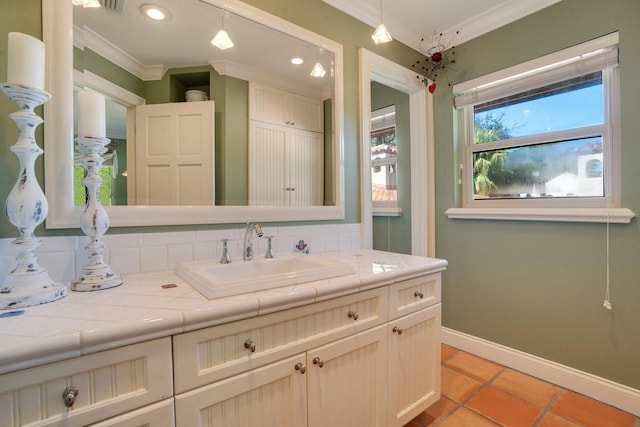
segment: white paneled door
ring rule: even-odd
[[[214,205],[214,103],[210,101],[142,105],[136,108],[135,175],[128,178],[135,179],[135,203],[141,205]]]

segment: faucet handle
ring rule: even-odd
[[[265,258],[272,259],[270,258],[275,258],[275,256],[274,252],[272,248],[272,238],[275,236],[265,236],[267,240],[267,252],[266,250]]]
[[[223,252],[220,261],[221,264],[227,264],[232,262],[231,257],[228,250],[228,246],[227,243],[229,239],[225,239],[227,238],[221,240],[223,245]]]

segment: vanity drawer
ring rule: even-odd
[[[345,337],[383,323],[387,320],[387,290],[383,287],[314,304],[256,317],[227,324],[175,335],[173,339],[175,390],[179,393],[264,365],[328,342]]]
[[[171,349],[170,337],[101,352],[7,374],[0,376],[0,426],[84,426],[172,396]],[[63,400],[63,392],[70,387],[77,387],[78,393],[72,405],[68,410]]]
[[[403,281],[390,286],[389,289],[389,318],[394,319],[438,303],[441,301],[441,273],[428,275]]]

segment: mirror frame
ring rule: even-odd
[[[110,227],[241,223],[248,221],[274,222],[283,221],[341,220],[345,219],[344,182],[344,129],[343,56],[342,45],[278,17],[237,0],[202,0],[217,7],[225,9],[333,52],[335,63],[333,108],[334,142],[333,162],[335,206],[105,206],[110,222]],[[50,209],[45,224],[47,229],[79,228],[84,206],[74,206],[73,197],[73,26],[73,6],[69,0],[42,0],[43,40],[46,46],[46,72],[45,87],[52,97],[44,106],[45,191]]]

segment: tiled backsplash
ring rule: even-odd
[[[180,262],[213,258],[218,260],[222,253],[222,239],[229,239],[228,247],[233,261],[241,259],[241,251],[244,235],[244,227],[235,229],[155,233],[118,234],[102,236],[106,248],[104,258],[115,273],[122,274],[139,273],[174,269]],[[274,236],[272,243],[275,252],[292,252],[296,243],[302,239],[307,243],[311,253],[319,253],[360,248],[360,223],[309,226],[263,227],[264,236]],[[87,236],[66,236],[41,238],[42,242],[37,251],[39,264],[46,269],[53,280],[63,282],[70,281],[81,275],[83,268],[87,265],[88,255],[86,250]],[[11,243],[14,238],[0,239],[0,283],[4,282],[7,274],[15,267],[15,258],[17,251]],[[254,237],[255,253],[257,257],[266,252],[267,239]]]

